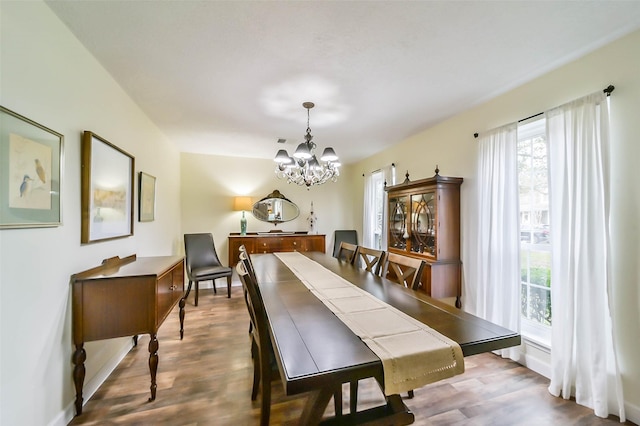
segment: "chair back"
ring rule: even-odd
[[[357,230],[336,230],[334,232],[334,236],[333,257],[337,258],[340,247],[340,243],[344,241],[345,242],[350,243],[356,245],[358,244],[357,235]]]
[[[423,270],[425,263],[423,260],[393,253],[387,253],[385,266],[383,276],[391,280],[403,285],[408,288],[415,290],[419,288]]]
[[[342,241],[340,245],[337,257],[340,260],[344,260],[348,263],[353,263],[357,255],[358,246],[353,244]]]
[[[262,393],[261,404],[261,426],[265,426],[269,425],[270,409],[271,381],[271,362],[273,350],[271,344],[268,332],[268,321],[261,293],[257,281],[254,280],[248,270],[249,261],[245,259],[241,259],[236,266],[236,270],[241,281],[245,292],[245,299],[253,327],[251,327],[252,341],[252,351],[254,358],[254,362],[257,362],[259,366],[259,381]],[[254,398],[255,392],[251,398]]]
[[[257,279],[255,273],[255,269],[254,269],[252,261],[249,254],[244,245],[240,245],[239,250],[239,258],[240,260],[244,260],[246,261],[245,266],[248,272],[255,283],[257,284]]]
[[[213,238],[211,233],[196,233],[192,234],[184,234],[185,251],[186,259],[186,268],[188,273],[190,274],[192,269],[209,266],[222,266],[217,254],[214,243]]]
[[[362,266],[366,270],[380,276],[385,262],[385,252],[381,250],[377,250],[359,246],[357,251],[356,258],[353,263],[358,266]]]

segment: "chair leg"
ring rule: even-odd
[[[214,278],[212,281],[213,291],[214,289],[214,294],[217,294],[217,290],[215,280]]]
[[[231,276],[227,276],[227,284],[228,294],[228,298],[230,298],[231,288],[231,284],[232,278]]]
[[[414,398],[414,390],[409,390],[408,393],[408,399],[410,399]]]
[[[269,426],[270,411],[271,395],[271,376],[270,369],[271,367],[269,361],[264,362],[262,353],[259,355],[261,367],[260,370],[261,392],[261,426]]]
[[[254,371],[253,382],[251,398],[252,401],[255,401],[259,390],[260,378],[260,366],[258,356],[259,356],[257,346],[252,337],[251,353],[252,359],[253,357]]]
[[[199,288],[199,281],[195,281],[195,306],[198,306],[198,302]]]

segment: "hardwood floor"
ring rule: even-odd
[[[82,415],[74,418],[70,425],[225,425],[238,426],[259,424],[260,407],[250,399],[253,372],[248,331],[249,319],[241,288],[234,285],[230,300],[224,290],[213,296],[212,290],[201,290],[198,307],[193,306],[193,295],[187,303],[184,340],[180,341],[177,307],[169,316],[159,331],[159,357],[157,399],[148,403],[150,381],[148,366],[148,336],[141,336],[138,343],[86,404]],[[415,425],[586,425],[619,424],[618,418],[601,419],[593,415],[592,410],[550,395],[547,390],[548,380],[514,362],[502,359],[492,354],[484,354],[465,358],[466,372],[462,375],[415,390],[415,398],[404,401],[416,417]],[[304,396],[286,397],[279,380],[272,383],[271,425],[296,425],[304,402]],[[373,380],[359,382],[358,409],[379,404],[383,401],[382,394]],[[348,412],[348,385],[345,385],[343,405]],[[333,414],[332,402],[325,415]]]

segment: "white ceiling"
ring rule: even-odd
[[[310,127],[318,147],[333,146],[344,164],[364,158],[458,113],[517,86],[640,27],[640,1],[186,1],[67,1],[51,0],[46,3],[181,151],[273,159],[281,137],[290,155],[305,134],[307,115],[301,103],[308,100],[317,104],[310,114]]]

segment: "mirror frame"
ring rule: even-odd
[[[271,223],[275,225],[285,222],[291,221],[299,217],[300,211],[299,207],[294,203],[283,195],[277,189],[265,197],[253,204],[252,209],[252,215],[257,219],[261,221]],[[259,204],[269,200],[277,200],[284,201],[288,203],[295,208],[296,212],[294,216],[289,218],[275,219],[270,220],[268,219],[263,219],[255,213]]]

